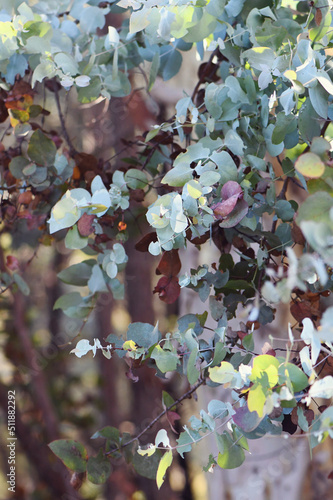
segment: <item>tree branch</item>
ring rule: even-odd
[[[48,440],[58,439],[58,424],[53,406],[50,398],[46,381],[41,368],[38,363],[36,352],[31,342],[30,335],[25,323],[25,311],[23,297],[19,291],[13,297],[14,326],[20,340],[29,369],[31,371],[32,383],[35,389],[31,392],[36,399],[36,407],[41,409],[42,414]]]
[[[22,420],[21,414],[17,404],[15,410],[15,433],[28,460],[29,464],[33,466],[39,478],[47,487],[50,494],[52,494],[52,498],[64,499],[80,500],[81,496],[74,490],[67,479],[69,474],[67,470],[60,460],[55,462],[50,452],[47,447],[40,438],[36,438],[36,431],[32,431],[33,425],[26,424]],[[0,382],[0,406],[3,410],[4,414],[7,414],[8,408],[8,388]]]
[[[320,136],[324,136],[325,133],[327,129],[331,122],[331,120],[327,119],[324,124],[320,132]],[[310,149],[310,145],[309,145],[304,149],[303,154],[309,151]]]
[[[53,87],[58,113],[59,119],[61,124],[62,132],[69,147],[71,155],[77,154],[78,152],[74,146],[69,136],[66,126],[64,117],[62,112],[61,107],[59,96],[59,92],[55,81]]]

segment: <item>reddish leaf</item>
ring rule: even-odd
[[[256,412],[250,412],[247,406],[243,406],[238,408],[232,418],[236,425],[246,432],[250,432],[254,430],[260,423],[261,419]]]
[[[297,225],[295,220],[296,220],[297,213],[296,212],[291,225],[291,235],[293,239],[294,242],[303,246],[304,244],[305,246],[305,239],[303,234],[299,226]]]
[[[9,94],[12,97],[16,97],[14,98],[19,99],[24,95],[29,95],[33,96],[34,92],[31,87],[30,84],[23,80],[19,80],[15,82],[15,83]]]
[[[6,258],[6,264],[8,268],[12,271],[19,269],[19,262],[17,258],[11,255],[8,255]]]
[[[106,242],[111,241],[111,238],[105,234],[99,234],[101,235],[97,235],[95,239],[95,244],[98,245],[102,244],[103,243],[108,243]],[[97,246],[96,248],[97,252],[100,252],[100,249],[99,251]]]
[[[176,412],[172,411],[168,411],[166,414],[167,419],[173,431],[176,432],[175,428],[174,427],[175,422],[181,418],[179,414]]]
[[[130,191],[130,199],[137,202],[141,202],[144,200],[145,196],[145,194],[143,190],[141,189],[135,189]]]
[[[77,153],[74,158],[79,169],[81,173],[85,173],[85,172],[93,170],[96,176],[96,171],[98,166],[98,162],[95,156],[85,153]]]
[[[305,417],[310,427],[311,424],[314,419],[315,415],[313,410],[311,409],[305,409],[304,412]]]
[[[206,62],[201,64],[198,70],[198,75],[201,82],[212,82],[219,81],[221,77],[216,74],[218,69],[219,69],[219,65],[212,62]]]
[[[247,203],[243,198],[239,199],[235,207],[232,211],[228,216],[224,218],[220,224],[220,226],[226,228],[230,228],[235,226],[245,217],[248,212],[249,208]]]
[[[297,301],[293,303],[290,307],[290,311],[294,318],[295,318],[300,324],[305,317],[313,318],[316,317],[316,318],[321,316],[321,313],[318,307],[319,305],[319,295],[318,298],[318,303],[312,302],[310,300],[302,299],[302,301]]]
[[[259,329],[261,325],[260,324],[258,321],[247,321],[246,326],[249,329],[247,330],[251,330],[253,327],[253,330],[255,330]]]
[[[86,237],[90,235],[90,234],[94,232],[93,223],[95,216],[93,215],[89,215],[86,213],[84,213],[78,222],[78,230],[81,236]]]
[[[0,100],[0,123],[3,123],[8,117],[8,111],[3,100]]]
[[[173,139],[172,135],[168,132],[166,132],[160,131],[155,137],[151,138],[148,142],[152,144],[171,144],[173,143]],[[147,132],[148,133],[144,133],[144,138],[149,133]]]
[[[59,82],[58,82],[54,79],[49,79],[45,81],[45,87],[52,92],[59,91],[63,88],[62,87]]]
[[[157,240],[157,236],[155,232],[150,232],[141,238],[135,245],[135,249],[142,252],[147,252],[148,250],[149,244],[152,242],[156,242]]]
[[[156,270],[156,274],[162,274],[166,276],[176,276],[180,272],[181,266],[181,262],[179,258],[178,250],[172,249],[174,250],[164,252]]]
[[[316,26],[319,26],[321,24],[323,16],[321,8],[317,8],[315,14],[315,22]]]
[[[225,217],[232,212],[232,211],[235,207],[238,200],[239,196],[237,193],[229,198],[211,206],[214,212],[214,215],[219,219],[221,219]]]
[[[225,233],[223,228],[222,228],[217,224],[213,224],[212,229],[212,238],[214,243],[221,253],[229,253],[229,252],[231,248],[231,244],[226,238]]]
[[[327,477],[328,479],[332,479],[333,481],[333,470],[332,470]]]
[[[237,195],[240,197],[242,196],[243,192],[241,187],[237,182],[233,181],[227,181],[223,186],[221,190],[221,196],[222,200],[226,200],[231,197]]]
[[[18,203],[27,205],[32,201],[33,197],[31,191],[26,191],[24,192],[19,194],[18,199]]]
[[[238,331],[237,330],[237,335],[241,341],[242,340],[243,340],[245,336],[249,335],[246,333],[248,332]]]
[[[190,228],[189,227],[186,231],[186,237],[192,244],[196,245],[200,245],[206,242],[210,237],[210,231],[205,232],[203,235],[193,237],[193,234]]]
[[[221,194],[221,201],[211,206],[217,219],[223,219],[230,214],[235,208],[237,204],[238,200],[243,198],[243,192],[241,186],[237,182],[233,181],[229,181],[222,187]]]
[[[158,293],[160,300],[168,304],[175,302],[179,296],[180,292],[180,286],[178,282],[178,278],[174,276],[170,278],[170,277],[163,276],[158,282],[156,286],[153,291],[153,293]]]
[[[269,350],[268,350],[266,354],[276,357],[276,351],[273,349]]]
[[[130,380],[131,380],[135,383],[139,381],[139,377],[135,375],[134,374],[131,369],[129,371],[125,373],[126,377]]]

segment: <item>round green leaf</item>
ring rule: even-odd
[[[224,469],[233,469],[238,467],[244,462],[245,458],[244,451],[240,445],[235,444],[229,434],[224,433],[220,438],[223,442],[224,451],[219,453],[218,457],[217,462],[220,467]]]
[[[300,368],[295,365],[291,363],[288,363],[280,365],[279,372],[281,376],[285,375],[289,376],[292,385],[295,392],[299,392],[306,388],[309,384],[308,378],[304,372]]]
[[[146,175],[143,171],[136,169],[131,169],[126,172],[125,176],[125,180],[127,184],[128,187],[132,189],[142,189],[146,187],[147,183],[147,179]]]
[[[39,165],[46,166],[53,166],[57,149],[53,141],[44,134],[38,128],[32,135],[30,139],[28,148],[27,152],[30,159]]]

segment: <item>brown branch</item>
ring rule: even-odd
[[[286,198],[286,190],[287,192],[290,177],[286,177],[283,183],[282,189],[281,190],[278,196],[277,195],[277,200],[285,200]]]
[[[55,462],[51,453],[43,442],[36,438],[36,433],[31,431],[31,427],[23,422],[21,416],[17,401],[15,412],[15,434],[18,439],[21,446],[27,457],[29,464],[33,466],[41,482],[46,485],[53,498],[78,500],[82,497],[70,486],[68,478],[69,472],[59,460]],[[0,406],[6,416],[8,408],[8,388],[0,382]]]
[[[327,129],[331,122],[331,120],[327,119],[320,132],[320,136],[324,136],[325,133]],[[304,149],[303,154],[309,151],[310,149],[310,145],[309,145]]]
[[[59,96],[59,92],[57,87],[57,83],[58,82],[54,81],[53,89],[54,91],[58,114],[61,125],[62,132],[65,139],[69,147],[71,155],[77,154],[78,152],[74,146],[69,136],[66,126],[64,117],[62,112],[61,107]]]
[[[35,400],[36,407],[41,409],[43,420],[45,424],[46,433],[49,440],[53,440],[58,438],[58,423],[55,414],[55,410],[49,396],[47,384],[41,368],[38,363],[36,352],[31,341],[30,334],[26,324],[24,301],[22,294],[18,291],[13,297],[13,304],[14,326],[20,340],[22,347],[31,375],[33,387],[33,396]]]
[[[189,398],[199,387],[205,383],[205,379],[202,379],[194,385],[190,390],[185,393],[173,403],[167,407],[156,417],[137,435],[122,445],[118,448],[110,451],[105,454],[108,455],[114,453],[131,444],[137,440],[142,436],[149,430],[169,411],[175,406],[182,402],[184,400]]]

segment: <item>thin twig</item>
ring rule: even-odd
[[[320,132],[320,136],[324,136],[325,133],[327,129],[331,122],[331,120],[327,119]],[[304,149],[303,154],[309,151],[310,149],[310,145],[309,145]]]
[[[62,132],[70,149],[70,153],[73,155],[79,153],[73,145],[66,128],[65,121],[61,108],[61,106],[59,96],[59,92],[55,81],[54,83],[54,91],[57,108],[62,130]]]
[[[175,406],[191,396],[199,387],[205,383],[205,379],[203,379],[198,382],[188,391],[166,408],[156,417],[137,435],[116,449],[110,451],[105,454],[108,455],[114,453],[131,444],[137,440],[143,435],[150,429],[169,411]]]
[[[290,177],[286,177],[283,183],[282,189],[281,190],[278,196],[277,195],[277,200],[284,200],[286,199],[285,195],[288,188],[288,185]]]

